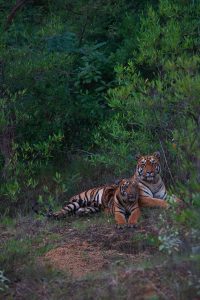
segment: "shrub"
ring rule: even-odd
[[[99,127],[94,136],[94,140],[100,151],[91,158],[95,164],[102,163],[106,166],[112,166],[118,174],[132,170],[134,164],[133,157],[138,151],[145,154],[160,149],[163,155],[163,168],[165,181],[175,185],[176,179],[190,187],[197,180],[199,159],[199,141],[197,137],[199,129],[199,69],[200,65],[198,43],[198,18],[199,4],[186,2],[182,3],[162,0],[159,4],[158,9],[154,9],[150,6],[146,15],[141,17],[140,24],[137,34],[137,47],[131,60],[125,65],[117,65],[115,69],[118,85],[109,90],[107,99],[110,110],[110,117]]]

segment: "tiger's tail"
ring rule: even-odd
[[[47,217],[49,218],[56,219],[61,219],[66,217],[67,216],[73,215],[77,213],[80,208],[80,204],[77,202],[72,202],[74,203],[70,203],[65,206],[60,210],[56,212],[50,211],[47,213]]]
[[[80,208],[77,210],[76,215],[81,216],[83,216],[97,213],[101,211],[101,208],[100,207],[88,206],[90,207],[86,207]]]

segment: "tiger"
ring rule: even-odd
[[[165,185],[160,175],[161,170],[160,159],[160,152],[158,151],[150,155],[136,155],[137,164],[135,173],[131,178],[138,181],[139,189],[139,207],[159,207],[168,208],[169,204],[165,201],[167,197],[167,193]],[[183,201],[176,197],[175,201],[180,203]]]
[[[139,218],[141,214],[138,201],[139,197],[139,187],[137,179],[132,180],[126,179],[122,179],[119,184],[117,188],[115,190],[114,197],[104,201],[104,205],[109,210],[107,211],[114,215],[116,223],[118,228],[122,228],[124,225],[128,225],[128,227],[135,227]]]
[[[81,216],[86,214],[99,212],[101,210],[103,199],[110,199],[114,194],[115,189],[117,188],[117,184],[114,184],[110,185],[106,185],[90,189],[73,196],[69,199],[69,203],[65,205],[62,209],[56,212],[50,212],[46,215],[49,217],[60,219],[65,217],[69,215],[77,215]]]
[[[134,227],[136,224],[140,215],[140,211],[138,203],[139,193],[139,189],[137,180],[122,179],[118,184],[113,184],[109,186],[106,186],[95,188],[85,191],[70,198],[69,203],[65,206],[59,211],[54,213],[50,213],[47,217],[52,217],[58,219],[62,218],[68,215],[74,214],[79,215],[84,215],[92,213],[96,213],[102,210],[109,214],[114,215],[117,227],[120,228],[127,224],[130,227]]]

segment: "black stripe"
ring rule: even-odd
[[[144,191],[141,186],[140,184],[139,186],[143,192],[148,194],[149,196],[153,196],[151,194],[154,194],[153,193],[149,187],[142,183],[139,183],[145,186],[143,187],[145,187],[152,193],[150,194],[148,191]]]
[[[78,203],[80,207],[84,206],[84,202],[80,197],[80,195],[78,200],[77,204]]]
[[[145,195],[142,195],[142,197],[151,198],[152,198],[154,197],[150,195],[150,197]]]
[[[76,203],[71,203],[72,206],[73,204],[74,210],[75,211],[78,209],[79,209],[79,207],[77,208],[75,204]]]
[[[147,194],[148,194],[151,198],[153,194],[151,191],[151,194],[143,190],[140,190],[143,192]],[[144,196],[147,197],[149,196]]]
[[[165,199],[166,195],[167,197],[167,193],[166,190],[162,199],[166,200]]]
[[[71,204],[71,203],[67,205],[68,209],[72,210],[73,209],[70,205],[74,206]]]
[[[99,193],[97,196],[96,203],[98,207],[99,204]]]
[[[156,192],[155,190],[154,193],[154,194],[158,193],[161,189],[163,187],[163,183],[160,183],[162,184],[158,187],[157,188]]]
[[[139,182],[139,186],[142,184],[143,185],[150,190],[151,190],[147,185],[142,182]]]
[[[94,196],[95,202],[96,200],[96,198],[99,192],[102,188],[98,188]]]
[[[131,214],[134,210],[139,209],[138,205],[137,207],[135,207],[131,209]]]
[[[81,198],[81,196],[79,193],[79,198],[78,202],[80,206],[81,207],[85,207],[86,205],[86,200]]]
[[[121,214],[126,218],[126,211],[117,211],[117,212]],[[116,211],[114,212],[116,213]]]
[[[91,190],[91,197],[93,197],[96,190],[96,188],[95,188]]]
[[[84,199],[85,197],[87,202],[88,202],[88,198],[87,193],[89,191],[87,191],[83,194],[85,194]]]
[[[124,205],[122,201],[121,200],[117,194],[116,197],[116,198],[121,206],[123,206]]]
[[[124,210],[115,210],[115,213],[120,213],[124,215],[126,214],[126,211]]]
[[[89,207],[87,208],[91,211],[89,212],[95,213],[99,212],[99,208],[95,207]]]

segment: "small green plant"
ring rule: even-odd
[[[159,237],[156,236],[152,234],[148,234],[147,237],[148,244],[154,246],[159,247],[160,245]]]
[[[160,243],[159,248],[160,251],[165,251],[169,254],[171,254],[175,251],[179,251],[181,246],[182,242],[178,236],[178,234],[175,230],[175,232],[168,234],[170,233],[160,233],[158,239]]]
[[[162,251],[166,252],[170,255],[174,253],[180,251],[182,244],[182,240],[181,240],[179,231],[180,229],[177,225],[172,223],[173,221],[172,219],[170,222],[173,224],[169,225],[169,220],[167,219],[167,215],[163,216],[165,215],[160,214],[159,217],[159,225],[161,229],[160,228],[158,236],[159,246],[159,250]]]
[[[41,193],[37,196],[36,202],[36,206],[39,205],[39,211],[37,208],[37,212],[42,215],[46,215],[49,210],[54,210],[58,208],[58,206],[62,205],[64,205],[59,203],[63,202],[61,201],[68,202],[68,198],[66,196],[71,185],[80,180],[80,178],[79,174],[75,174],[71,175],[69,179],[66,180],[62,174],[58,172],[55,172],[55,175],[52,176],[52,180],[51,184],[52,184],[54,188],[51,187],[50,184],[48,185],[45,184],[42,189]]]
[[[72,223],[73,228],[81,232],[83,232],[87,231],[89,227],[90,227],[93,220],[92,219],[92,218],[87,219],[85,218],[78,218],[75,220],[77,221]]]
[[[195,290],[196,291],[196,295],[199,296],[200,296],[200,278],[195,274],[194,274],[190,271],[188,271],[188,278],[189,276],[188,284],[189,288],[191,288]]]
[[[31,247],[31,241],[28,237],[23,239],[12,239],[5,242],[2,246],[2,247],[0,255],[0,263],[4,268],[7,272],[13,272],[13,265],[17,265],[20,261],[20,264],[23,263],[27,262],[28,258],[28,256],[32,250]]]
[[[4,271],[0,270],[0,291],[6,291],[4,290],[8,289],[8,283],[11,281],[4,275]]]
[[[16,220],[11,217],[7,216],[1,216],[0,221],[0,223],[6,227],[7,228],[14,228],[16,224]]]

